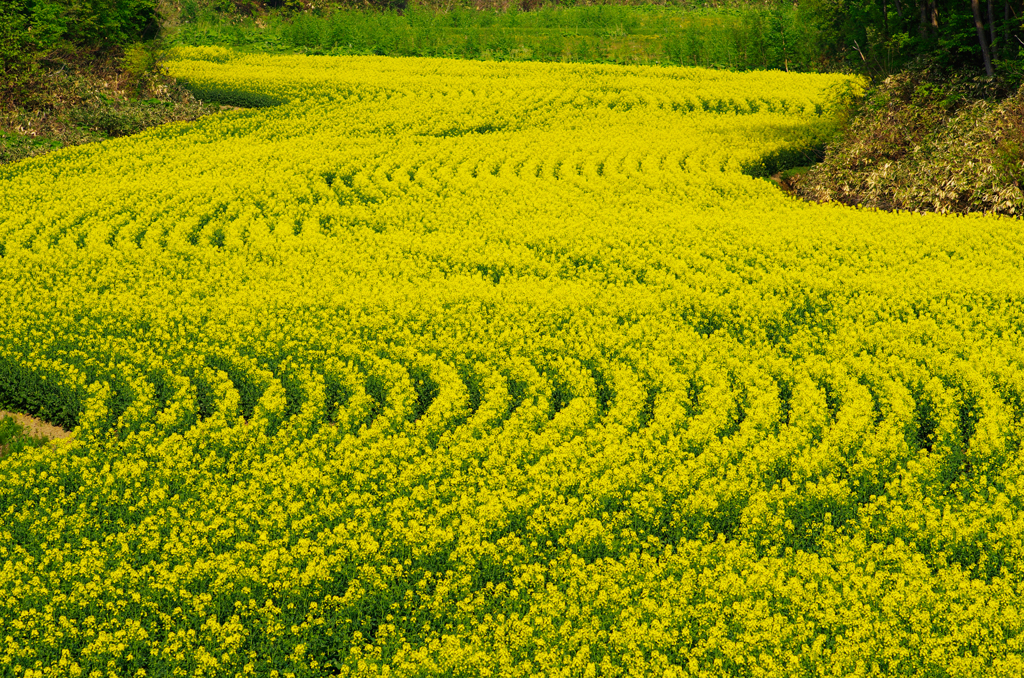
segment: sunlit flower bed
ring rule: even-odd
[[[1024,231],[1015,220],[883,213],[798,202],[739,170],[776,151],[818,143],[829,132],[832,94],[845,85],[842,76],[413,59],[243,56],[207,47],[180,51],[168,69],[206,97],[253,107],[0,168],[0,403],[77,429],[72,440],[0,458],[0,676],[786,676],[1020,676],[1024,531],[1022,470]]]

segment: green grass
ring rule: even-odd
[[[780,178],[784,180],[790,180],[795,177],[799,177],[805,174],[810,170],[812,166],[808,165],[788,169],[780,172]]]
[[[787,4],[692,10],[659,6],[602,5],[571,7],[551,6],[528,12],[456,9],[443,13],[424,8],[412,8],[402,13],[342,9],[324,16],[271,14],[261,18],[233,19],[209,13],[179,27],[172,42],[192,46],[223,45],[245,50],[275,53],[296,52],[333,55],[372,54],[395,56],[433,56],[479,59],[597,62],[628,64],[688,65],[736,70],[767,69],[815,71],[821,67],[816,35],[799,8]]]
[[[12,162],[28,157],[41,154],[62,147],[61,142],[47,137],[35,137],[12,131],[0,130],[0,164]]]

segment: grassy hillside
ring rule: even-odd
[[[153,126],[170,122],[192,120],[218,110],[199,101],[183,87],[151,66],[141,71],[132,60],[132,51],[113,50],[99,58],[68,57],[49,65],[37,82],[28,87],[19,99],[6,99],[0,106],[0,165],[61,148],[133,134]]]

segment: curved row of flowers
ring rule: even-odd
[[[0,675],[163,676],[760,676],[1021,675],[1022,421],[1022,231],[1010,220],[879,213],[795,202],[739,169],[781,148],[816,144],[829,133],[830,92],[845,83],[841,76],[407,59],[242,56],[212,48],[182,49],[168,68],[209,97],[259,106],[0,168],[0,402],[76,428],[71,441],[0,460]]]

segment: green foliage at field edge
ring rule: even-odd
[[[772,4],[689,10],[658,6],[632,7],[620,5],[547,6],[529,12],[478,10],[457,7],[445,13],[413,6],[403,12],[378,12],[341,8],[322,15],[273,13],[259,17],[240,17],[206,12],[177,28],[171,43],[196,46],[224,45],[255,52],[343,55],[436,56],[481,59],[683,65],[736,70],[767,69],[819,72],[823,67],[812,22],[799,7]]]

